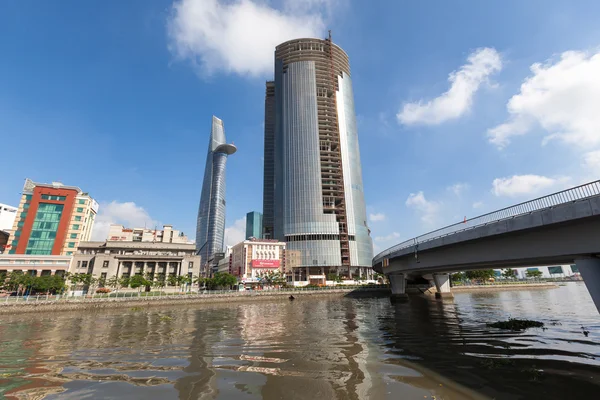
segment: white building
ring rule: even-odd
[[[260,276],[268,272],[276,272],[285,273],[285,253],[286,243],[268,239],[259,239],[253,238],[239,243],[231,248],[230,263],[230,270],[233,275],[237,276],[242,283],[255,284],[260,281]]]
[[[107,241],[145,242],[164,243],[190,244],[192,243],[184,233],[173,229],[172,225],[164,225],[162,230],[142,228],[126,228],[122,225],[115,224],[111,224],[108,236]]]
[[[542,274],[541,278],[564,278],[574,276],[579,276],[579,271],[575,265],[557,265],[553,266],[531,267],[511,268],[517,271],[516,279],[527,279],[527,270],[539,270]],[[496,277],[502,277],[502,273],[505,269],[495,269]]]
[[[0,231],[11,231],[13,227],[14,221],[17,215],[17,209],[19,208],[0,203]]]

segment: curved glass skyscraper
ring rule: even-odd
[[[348,55],[329,39],[297,39],[280,44],[275,50],[275,82],[267,82],[265,105],[265,156],[263,222],[265,234],[287,242],[287,251],[296,253],[294,258],[298,260],[296,279],[307,279],[312,275],[324,275],[330,272],[353,276],[370,272],[373,254],[372,243],[366,217],[358,139]]]
[[[206,269],[211,267],[215,261],[215,254],[223,252],[226,207],[225,194],[225,168],[228,155],[235,153],[237,149],[234,145],[226,143],[223,121],[213,115],[207,156],[197,221],[196,246],[198,253],[201,257],[202,266],[201,273],[209,275],[210,271]]]

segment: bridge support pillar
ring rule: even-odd
[[[433,278],[437,291],[434,296],[439,299],[446,299],[455,297],[451,291],[450,284],[450,274],[446,273],[440,274],[435,273],[437,274],[433,274]]]
[[[600,259],[596,258],[587,258],[585,259],[579,259],[575,261],[575,263],[595,304],[600,313]]]
[[[394,300],[407,300],[408,296],[406,293],[406,278],[404,274],[389,274],[388,276],[391,286],[391,292],[392,290],[391,298]]]

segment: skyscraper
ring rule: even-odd
[[[294,39],[281,44],[275,50],[275,80],[266,84],[265,112],[264,225],[265,235],[272,231],[275,239],[287,242],[287,250],[299,254],[296,279],[307,280],[313,275],[324,275],[333,272],[348,276],[371,273],[372,243],[367,222],[349,62],[347,54],[329,39]]]
[[[263,215],[259,212],[253,211],[246,214],[246,233],[245,238],[247,239],[252,238],[261,239],[263,230],[262,227]]]
[[[72,255],[77,249],[80,242],[90,240],[96,214],[98,210],[98,203],[78,187],[64,185],[58,181],[51,184],[37,183],[26,179],[13,228],[13,241],[9,245],[9,254],[54,255]]]
[[[216,261],[215,255],[223,251],[226,206],[225,197],[225,168],[228,155],[235,153],[237,149],[233,144],[226,144],[223,121],[213,115],[205,168],[197,221],[196,246],[198,253],[201,257],[202,268],[200,273],[207,275],[210,269]]]

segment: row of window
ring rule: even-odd
[[[309,234],[307,235],[290,235],[286,236],[286,242],[307,241],[332,240],[340,241],[340,235],[336,234]],[[349,235],[349,240],[354,241],[356,240],[354,235]]]
[[[40,197],[44,200],[51,200],[60,201],[64,201],[66,200],[66,196],[45,195],[44,195],[44,194]]]

